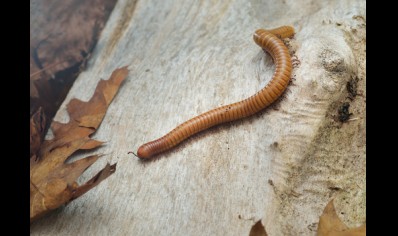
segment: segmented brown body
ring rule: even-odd
[[[288,50],[280,38],[291,37],[294,33],[294,29],[289,26],[284,26],[270,30],[259,29],[255,31],[253,38],[255,42],[272,56],[276,65],[276,70],[271,81],[261,90],[252,96],[242,101],[227,105],[211,110],[193,118],[181,124],[161,138],[147,143],[139,147],[136,155],[140,158],[149,158],[157,154],[165,151],[174,147],[189,137],[199,132],[219,124],[236,120],[255,114],[269,105],[277,99],[285,90],[289,82],[291,74],[292,68],[291,58]]]

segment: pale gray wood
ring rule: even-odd
[[[56,120],[67,122],[66,103],[74,97],[89,100],[100,78],[107,79],[114,69],[128,64],[130,73],[110,107],[94,138],[108,143],[97,152],[108,154],[89,169],[79,181],[86,181],[108,162],[118,162],[116,173],[87,194],[31,225],[31,235],[248,235],[252,225],[261,218],[269,235],[315,235],[319,217],[330,198],[336,197],[336,204],[345,222],[351,227],[365,222],[365,98],[366,24],[365,1],[345,0],[319,1],[315,0],[257,1],[236,0],[230,1],[157,0],[135,1],[119,0],[103,32],[86,70],[78,78],[56,116]],[[290,47],[301,63],[293,72],[293,81],[281,100],[263,112],[250,118],[221,126],[196,136],[152,162],[143,162],[126,153],[131,150],[136,151],[141,144],[159,137],[187,119],[213,108],[241,100],[253,94],[268,83],[275,69],[271,57],[265,54],[252,40],[252,33],[258,28],[274,28],[283,25],[293,25],[297,32],[293,40],[289,40]],[[346,82],[358,75],[358,95],[351,102],[352,119],[342,125],[337,120],[337,109],[342,102],[347,101]]]

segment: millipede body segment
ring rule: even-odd
[[[139,147],[136,155],[140,158],[149,158],[155,155],[170,149],[174,147],[192,135],[216,125],[236,120],[253,115],[271,104],[283,93],[289,83],[292,69],[292,64],[290,55],[288,50],[281,39],[282,38],[290,37],[294,35],[294,31],[293,27],[287,26],[284,26],[270,30],[257,29],[253,36],[255,43],[267,51],[272,57],[276,65],[276,69],[272,79],[265,87],[252,96],[244,100],[231,104],[222,106],[199,115],[181,124],[171,131],[162,137],[153,141],[146,143]]]

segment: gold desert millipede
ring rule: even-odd
[[[290,55],[288,50],[280,38],[290,37],[294,35],[294,29],[290,26],[284,26],[270,30],[257,29],[253,36],[254,41],[271,55],[276,65],[276,70],[271,81],[261,90],[252,96],[242,101],[216,108],[193,118],[181,124],[171,131],[162,137],[153,141],[146,143],[139,147],[137,154],[138,157],[143,159],[152,157],[155,155],[170,149],[174,147],[192,135],[216,125],[236,120],[253,115],[271,104],[283,93],[289,83],[292,70],[292,64]]]

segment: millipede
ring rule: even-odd
[[[265,108],[275,101],[285,90],[289,83],[292,70],[292,64],[291,57],[287,48],[281,39],[294,36],[294,28],[290,26],[283,26],[271,30],[257,29],[253,35],[254,42],[271,55],[276,66],[275,71],[271,80],[265,87],[250,97],[241,101],[213,109],[184,122],[162,137],[144,144],[139,147],[137,153],[129,152],[142,159],[150,158],[158,154],[171,149],[179,144],[191,136],[197,133],[223,123],[234,121],[254,114]]]

